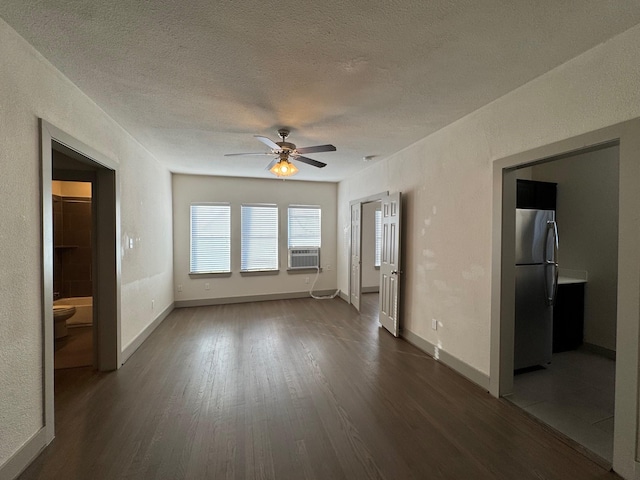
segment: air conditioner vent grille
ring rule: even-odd
[[[297,269],[314,268],[320,266],[320,248],[289,248],[289,269]]]

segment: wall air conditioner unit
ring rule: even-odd
[[[320,265],[320,248],[314,248],[289,248],[289,269],[305,269],[319,267]]]

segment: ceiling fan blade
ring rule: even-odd
[[[225,154],[224,156],[228,157],[231,156],[263,156],[268,155],[266,156],[274,155],[271,153],[233,153],[229,154]]]
[[[302,156],[298,155],[296,156],[292,156],[293,159],[302,162],[316,167],[321,168],[325,167],[328,164],[321,162]]]
[[[281,147],[267,137],[256,135],[254,135],[254,137],[266,145],[270,148],[274,150],[279,150],[282,148]]]
[[[323,152],[336,151],[336,146],[329,144],[321,145],[308,147],[296,148],[296,152],[301,154],[316,153]]]
[[[269,171],[274,165],[278,163],[279,159],[280,158],[275,158],[268,164],[265,170]]]

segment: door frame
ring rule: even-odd
[[[362,205],[371,202],[380,201],[389,195],[389,191],[386,191],[349,201],[349,231],[351,231],[352,219],[352,207],[355,205],[360,204],[360,212],[362,212]],[[349,260],[348,289],[347,295],[349,304],[352,304],[352,290],[351,273],[353,268],[352,259],[352,236],[349,234],[348,256]],[[358,298],[360,298],[362,291],[361,280],[358,294]],[[362,245],[362,228],[360,228],[360,245]]]
[[[497,160],[493,162],[491,337],[490,360],[490,393],[498,398],[513,391],[513,355],[515,288],[514,270],[515,254],[515,216],[509,213],[515,211],[516,193],[516,168],[523,166],[563,157],[619,143],[619,206],[617,319],[614,444],[613,451],[613,469],[626,478],[635,478],[640,472],[638,444],[639,426],[638,370],[639,364],[640,312],[640,224],[637,213],[640,208],[640,119],[635,119]]]
[[[95,266],[96,270],[94,290],[97,294],[97,300],[94,304],[94,318],[99,318],[97,340],[97,368],[102,371],[118,369],[121,365],[120,306],[121,267],[120,250],[120,197],[118,177],[118,164],[44,120],[40,118],[41,180],[42,285],[43,371],[43,399],[45,442],[50,443],[54,437],[54,337],[53,304],[53,225],[52,207],[53,150],[60,151],[90,166],[95,173],[95,188],[91,200],[96,202],[96,213]]]

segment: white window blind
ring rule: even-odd
[[[382,217],[381,210],[375,210],[375,251],[374,266],[379,267],[381,264],[381,255],[382,233]]]
[[[230,272],[230,204],[192,204],[190,207],[191,229],[190,273],[223,273]]]
[[[261,271],[278,270],[278,209],[276,205],[241,205],[241,271]]]
[[[321,247],[321,209],[317,206],[289,206],[288,211],[288,248],[313,247]]]

